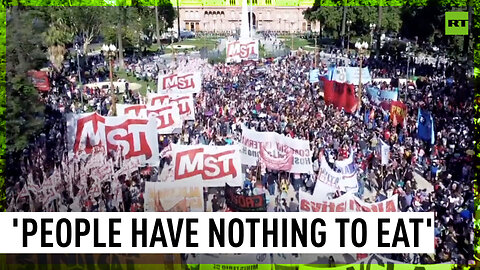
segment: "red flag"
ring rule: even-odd
[[[333,81],[325,80],[324,83],[324,99],[327,105],[331,104],[340,109],[344,108],[346,112],[350,113],[354,112],[357,108],[358,101],[355,95],[355,90],[353,84],[341,83]]]
[[[392,119],[394,125],[397,125],[395,124],[400,123],[403,127],[404,120],[406,116],[407,112],[407,108],[405,104],[399,101],[392,101],[391,106],[390,115],[390,119]]]

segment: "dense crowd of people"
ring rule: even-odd
[[[172,143],[186,144],[225,145],[239,142],[243,126],[260,131],[271,131],[290,137],[310,141],[314,174],[297,174],[267,169],[263,163],[246,168],[245,180],[241,193],[245,195],[268,194],[269,211],[298,212],[298,190],[314,191],[321,155],[334,167],[335,160],[346,159],[352,152],[358,171],[358,197],[368,202],[381,201],[398,193],[400,210],[404,212],[434,211],[436,215],[435,228],[436,251],[435,256],[406,254],[392,255],[392,259],[410,263],[452,262],[466,265],[473,257],[473,215],[475,211],[473,188],[473,90],[468,81],[457,77],[461,67],[447,63],[434,65],[414,62],[408,63],[423,76],[408,84],[381,83],[381,89],[399,88],[400,98],[409,110],[405,122],[392,124],[389,111],[370,102],[365,93],[360,110],[350,114],[324,102],[322,83],[310,83],[308,74],[314,62],[312,53],[292,54],[274,59],[264,59],[251,65],[233,64],[221,64],[209,65],[205,60],[184,58],[174,65],[179,71],[203,70],[203,89],[195,98],[195,121],[186,124],[181,133],[159,137],[160,153]],[[91,157],[81,157],[72,161],[68,153],[66,133],[66,113],[96,111],[102,115],[111,115],[111,95],[107,89],[93,88],[80,89],[77,83],[66,79],[77,71],[74,61],[62,74],[52,78],[52,90],[42,99],[46,105],[44,129],[23,153],[19,172],[7,179],[7,195],[10,200],[10,211],[143,211],[143,196],[145,181],[164,181],[162,171],[172,163],[169,156],[163,156],[158,168],[139,167],[118,174],[125,162],[121,156],[106,154],[100,157],[100,164],[111,164],[113,177],[109,178],[105,186],[94,187],[95,180],[87,174],[76,177],[67,171],[80,171],[95,159]],[[151,83],[147,92],[156,92],[155,77],[171,68],[164,63],[153,65],[154,59],[136,59],[126,62],[126,72]],[[372,72],[372,78],[380,76],[398,83],[398,67],[387,57],[373,57],[363,62]],[[87,57],[84,83],[108,81],[108,66],[103,54]],[[434,117],[435,137],[434,143],[419,139],[417,135],[418,109],[430,111]],[[61,188],[58,196],[43,205],[45,198],[34,196],[31,187],[39,188],[46,179],[58,172],[60,184],[54,183],[54,187]],[[382,165],[376,149],[381,140],[386,142],[391,148],[390,158],[387,165]],[[120,103],[142,103],[141,93],[128,90]],[[350,54],[350,65],[358,65],[359,57]],[[224,211],[215,198],[214,211]],[[326,72],[329,60],[320,63]],[[67,177],[75,177],[69,187]],[[340,192],[332,195],[332,199],[341,196]],[[81,107],[82,95],[86,105]]]

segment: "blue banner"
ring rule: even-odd
[[[380,90],[379,88],[375,87],[368,87],[367,90],[367,94],[373,103],[378,104],[382,102],[383,101],[397,101],[398,97],[398,89],[396,89],[392,91],[384,90]]]
[[[435,141],[434,126],[433,118],[431,114],[431,113],[425,110],[419,109],[418,114],[417,120],[418,132],[418,137],[423,140],[426,141],[430,141],[432,145]]]
[[[312,69],[314,70],[310,70],[310,83],[315,83],[319,81],[319,70],[317,69]]]
[[[357,85],[359,84],[360,76],[360,69],[357,67],[346,67],[346,78],[347,82]],[[369,72],[368,67],[364,67],[366,68],[362,68],[362,84],[366,84],[370,82],[371,80],[371,76]]]

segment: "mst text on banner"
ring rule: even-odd
[[[158,75],[158,88],[157,92],[160,94],[177,94],[200,93],[202,86],[202,75],[200,71],[189,73],[174,73],[166,75]]]
[[[172,147],[172,155],[174,172],[173,175],[173,181],[187,183],[194,185],[208,186],[212,187],[219,186],[223,187],[226,183],[232,186],[241,186],[243,182],[241,163],[240,149],[238,145],[217,146],[197,145],[182,145],[174,144]]]
[[[226,62],[228,63],[245,61],[246,60],[259,60],[259,44],[258,40],[246,39],[245,40],[231,41],[227,42],[226,51]]]
[[[191,94],[176,94],[178,95],[170,94],[161,94],[147,93],[147,97],[148,101],[146,105],[154,107],[157,106],[161,106],[174,105],[178,107],[179,113],[182,120],[195,120],[195,111],[193,95]]]
[[[259,132],[249,129],[245,126],[242,126],[242,132],[241,143],[242,147],[241,151],[242,157],[242,164],[253,166],[257,165],[259,159],[270,169],[287,171],[293,173],[313,173],[312,162],[311,158],[313,153],[310,149],[310,145],[308,140],[295,139],[273,132]]]
[[[116,151],[120,148],[125,159],[134,158],[140,160],[141,163],[155,166],[159,164],[158,140],[157,135],[157,122],[155,118],[151,117],[147,119],[135,118],[128,116],[106,117],[101,116],[96,113],[88,113],[76,115],[72,114],[67,115],[67,130],[69,146],[71,153],[78,155],[83,153],[90,154],[95,146],[100,146],[109,151]]]
[[[117,108],[118,115],[123,116],[135,117],[144,119],[148,119],[150,117],[154,117],[157,122],[157,130],[158,134],[171,134],[180,132],[182,127],[183,121],[182,121],[179,109],[180,107],[176,104],[168,104],[164,105],[158,104],[154,106],[145,105],[141,104],[137,105],[119,104],[118,103]]]

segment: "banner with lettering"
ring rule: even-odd
[[[84,153],[91,154],[94,147],[101,147],[108,151],[116,151],[119,147],[125,159],[135,158],[141,163],[155,166],[159,164],[158,140],[157,135],[157,122],[155,118],[151,117],[147,119],[135,118],[129,116],[107,117],[101,116],[95,113],[77,115],[71,114],[67,115],[67,129],[69,149],[75,155]]]
[[[198,72],[184,73],[174,73],[166,75],[158,75],[158,88],[157,92],[160,94],[177,94],[200,93],[202,86],[202,74],[199,70]]]
[[[152,212],[204,212],[203,186],[188,185],[184,185],[176,183],[154,182],[145,182],[145,188],[144,199],[145,211]]]
[[[269,264],[200,264],[199,266],[199,270],[271,270],[271,265]]]
[[[154,117],[157,121],[157,130],[158,134],[170,134],[182,132],[181,131],[183,123],[180,113],[180,107],[184,107],[173,103],[165,104],[166,105],[157,103],[155,106],[143,105],[139,105],[117,104],[117,111],[119,116],[124,116],[135,117],[143,119],[147,119],[150,117]]]
[[[158,106],[162,106],[173,105],[178,106],[180,116],[182,120],[195,120],[195,112],[194,99],[192,94],[176,94],[178,95],[170,94],[160,94],[148,93],[147,96],[148,101],[146,105],[153,107]]]
[[[246,39],[244,40],[240,40],[227,42],[226,51],[226,63],[230,63],[235,62],[237,63],[246,60],[259,60],[259,40]]]
[[[352,264],[345,265],[341,265],[327,268],[330,270],[362,270],[366,269],[373,270],[393,270],[397,269],[406,270],[448,270],[452,269],[452,264],[421,264],[423,265],[406,264],[402,262],[389,259],[379,255],[373,254],[365,258]],[[298,266],[298,270],[317,270],[320,269],[316,266],[311,266],[304,264]]]
[[[348,158],[343,160],[336,160],[335,163],[335,171],[342,174],[342,186],[344,187],[345,191],[357,192],[358,190],[357,173],[357,167],[353,158],[353,152],[351,152]]]
[[[313,174],[312,162],[311,158],[313,153],[310,149],[309,141],[305,140],[294,139],[274,132],[259,132],[249,129],[245,126],[242,126],[241,149],[242,164],[252,166],[256,166],[259,159],[270,169],[287,171],[293,173],[306,173]]]
[[[225,186],[225,198],[227,206],[232,210],[238,212],[267,212],[267,207],[265,194],[248,196],[242,195],[236,192],[237,188],[229,186],[227,183]]]
[[[321,200],[307,192],[301,190],[299,191],[300,207],[300,212],[398,212],[398,195],[396,194],[386,200],[376,203],[366,203],[351,193],[347,193],[333,200]]]
[[[324,156],[321,157],[320,164],[320,169],[318,173],[314,191],[313,196],[318,199],[326,200],[330,198],[335,194],[341,192],[352,192],[354,193],[358,191],[357,172],[353,161],[353,157],[351,154],[348,159],[335,162],[336,166],[335,170],[330,167],[326,160]]]
[[[188,183],[214,187],[217,186],[223,186],[227,183],[232,186],[239,186],[243,185],[243,179],[241,165],[240,147],[237,145],[217,146],[197,145],[184,145],[172,144],[172,155],[174,172],[171,181]]]
[[[390,119],[392,120],[394,127],[398,124],[400,124],[403,128],[404,122],[405,117],[406,119],[407,111],[407,107],[403,102],[399,101],[393,101],[391,104],[390,115]]]

